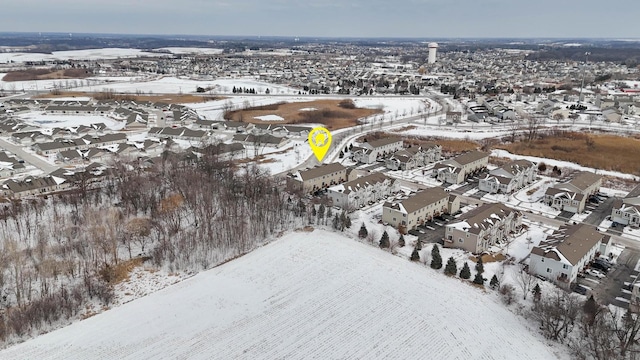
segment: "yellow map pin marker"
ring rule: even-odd
[[[332,138],[331,133],[326,128],[322,127],[315,127],[309,134],[308,141],[311,148],[317,159],[321,164],[330,147]]]

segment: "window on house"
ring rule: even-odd
[[[552,269],[551,268],[547,268],[547,272],[546,270],[547,273],[552,273]]]
[[[458,239],[459,243],[464,243],[464,239],[460,238],[459,237],[459,241]]]
[[[563,265],[563,269],[567,269],[568,267],[568,265],[564,264]]]

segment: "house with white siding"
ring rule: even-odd
[[[597,193],[602,183],[602,176],[594,173],[582,171],[576,174],[569,182],[557,184],[552,187],[548,188],[543,199],[544,203],[558,210],[579,213],[583,212],[589,197]]]
[[[383,206],[382,221],[397,228],[402,232],[414,229],[418,226],[430,221],[435,217],[444,214],[450,214],[459,211],[459,201],[451,201],[451,195],[439,187],[423,189],[411,197],[402,200],[385,202]]]
[[[529,273],[542,276],[564,288],[568,288],[576,281],[578,273],[582,271],[594,259],[601,248],[601,244],[609,242],[610,237],[599,232],[594,226],[585,224],[576,224],[574,225],[565,225],[556,230],[537,246],[531,250],[529,264]]]
[[[537,176],[537,169],[534,163],[526,160],[517,160],[508,163],[496,169],[490,171],[486,177],[479,180],[479,190],[487,192],[492,194],[496,193],[509,194],[516,190],[520,189],[535,181]]]
[[[378,158],[383,157],[403,149],[403,142],[401,138],[390,137],[362,143],[360,146],[355,146],[351,149],[353,161],[369,164],[376,162]]]
[[[445,232],[444,247],[449,248],[459,248],[474,253],[480,253],[489,250],[489,248],[499,242],[508,241],[510,237],[517,232],[521,225],[522,216],[520,212],[505,206],[505,205],[497,203],[498,204],[485,204],[460,216],[458,219],[445,226]]]
[[[433,169],[434,176],[440,181],[452,184],[459,184],[463,182],[473,173],[485,168],[488,165],[489,153],[478,151],[471,151],[435,165]]]
[[[637,185],[624,199],[616,199],[613,204],[611,218],[613,222],[634,227],[640,226],[640,185]]]
[[[381,173],[373,173],[347,182],[329,187],[327,194],[332,201],[334,206],[349,210],[357,209],[371,202],[379,201],[386,197],[390,196],[400,190],[400,186],[398,181]]]

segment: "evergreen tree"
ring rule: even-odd
[[[338,214],[336,213],[332,221],[332,225],[334,229],[338,230],[340,227],[340,220]]]
[[[433,245],[431,255],[432,255],[431,268],[435,269],[439,269],[442,268],[442,260],[441,256],[439,252],[438,246],[439,245],[435,244]]]
[[[469,279],[471,275],[470,270],[470,269],[467,262],[465,262],[460,272],[460,278],[465,279]]]
[[[474,284],[483,285],[485,280],[482,275],[482,273],[478,272],[477,272],[473,280],[473,282]]]
[[[478,259],[476,264],[475,269],[478,273],[482,274],[484,271],[483,263],[481,255],[478,255]]]
[[[457,266],[456,262],[453,257],[450,257],[448,260],[444,270],[445,275],[454,276],[457,274]]]
[[[390,243],[388,234],[386,230],[383,233],[379,243],[380,248],[388,248],[390,247]]]
[[[495,290],[495,289],[499,287],[499,281],[495,274],[494,274],[491,279],[490,282],[490,287]]]
[[[534,287],[532,291],[533,293],[533,299],[536,303],[540,301],[541,297],[541,289],[539,285],[539,284],[536,283],[536,286]]]
[[[422,244],[421,240],[418,240],[416,243],[416,249],[420,251],[421,249],[422,251]]]
[[[237,91],[236,87],[234,86],[232,90],[233,93],[235,94]]]
[[[361,239],[363,239],[367,237],[368,236],[368,232],[364,224],[364,222],[361,226],[361,227],[358,234]]]
[[[417,248],[414,248],[413,252],[412,252],[410,260],[413,261],[420,261],[420,256]]]
[[[400,236],[398,241],[398,245],[399,247],[403,247],[407,244],[405,244],[405,240],[403,234],[400,234]]]
[[[339,155],[339,158],[342,158],[340,159],[344,158],[344,153],[341,151]]]
[[[350,228],[352,224],[351,220],[349,216],[346,216],[345,222],[345,226],[346,228]]]

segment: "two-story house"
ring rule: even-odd
[[[537,174],[535,164],[526,160],[517,160],[490,171],[489,174],[484,178],[479,180],[479,190],[491,193],[498,193],[509,194],[516,190],[520,189],[529,184],[535,181]]]
[[[354,161],[370,164],[375,162],[380,157],[384,157],[390,154],[403,149],[403,143],[402,139],[391,137],[364,142],[360,146],[352,148],[352,156]]]
[[[412,146],[406,149],[397,151],[385,159],[385,166],[391,170],[411,170],[440,160],[442,150],[441,146],[434,143],[424,144],[420,146]]]
[[[531,250],[529,264],[529,273],[543,276],[562,287],[567,288],[576,281],[578,273],[594,258],[600,249],[601,243],[609,243],[609,236],[599,233],[595,227],[587,224],[578,224],[574,225],[565,225],[556,230],[537,246]]]
[[[547,190],[543,199],[544,203],[558,210],[579,213],[583,212],[589,197],[597,193],[602,183],[602,176],[594,173],[582,171],[576,174],[569,182],[557,184]]]
[[[475,172],[484,168],[488,165],[489,154],[481,151],[471,151],[456,157],[452,159],[446,160],[434,166],[433,171],[436,178],[440,181],[452,184],[459,184],[465,181],[468,176]]]
[[[295,178],[304,193],[310,193],[336,185],[345,182],[347,178],[347,169],[341,163],[331,163],[318,166],[308,170],[298,172],[297,176]]]
[[[385,202],[383,206],[382,221],[397,228],[402,232],[414,229],[419,225],[431,220],[436,216],[447,213],[453,213],[459,210],[459,201],[451,201],[450,194],[439,187],[424,189],[409,198],[399,201]]]
[[[624,199],[616,199],[613,204],[611,216],[611,221],[621,224],[636,227],[640,226],[640,185],[637,185]]]
[[[400,186],[397,180],[389,177],[381,173],[373,173],[338,185],[330,187],[327,194],[329,198],[333,200],[333,205],[349,210],[356,209],[373,201],[378,201],[400,190]]]
[[[451,248],[459,248],[474,253],[480,253],[486,251],[492,246],[499,242],[508,241],[509,237],[518,230],[521,224],[521,213],[502,204],[485,204],[461,216],[455,221],[445,226],[445,232],[444,247]]]

